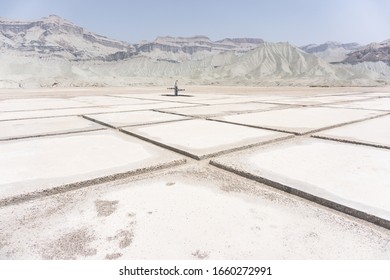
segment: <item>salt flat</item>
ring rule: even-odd
[[[171,93],[160,93],[140,94],[116,94],[110,96],[129,98],[135,99],[134,98],[145,100],[154,101],[171,101],[175,102],[178,101],[178,97]],[[220,100],[229,97],[224,94],[219,94],[211,93],[206,95],[204,94],[199,94],[191,92],[191,94],[187,94],[184,92],[180,92],[180,102],[187,103],[202,103],[203,100]]]
[[[225,104],[236,104],[240,103],[257,102],[263,101],[265,99],[258,98],[253,96],[243,97],[244,96],[238,97],[235,96],[233,97],[221,99],[217,99],[203,100],[199,101],[199,103],[210,105]]]
[[[35,99],[9,99],[0,101],[0,112],[19,111],[43,110],[48,109],[56,109],[73,108],[86,107],[90,107],[93,105],[62,98],[37,98]]]
[[[340,213],[330,211],[315,204],[273,189],[259,183],[243,179],[211,167],[200,167],[191,165],[139,176],[133,178],[69,192],[25,203],[16,207],[0,208],[0,222],[1,258],[18,259],[389,259],[390,249],[388,242],[390,235],[389,231],[378,230]]]
[[[299,134],[302,134],[312,132],[329,127],[380,115],[380,112],[364,110],[336,108],[312,107],[306,107],[302,108],[291,108],[262,112],[250,113],[228,116],[219,117],[214,119],[232,123],[252,126],[262,128],[266,128]]]
[[[303,97],[298,97],[290,99],[286,99],[270,101],[271,102],[278,104],[293,105],[316,105],[331,104],[343,102],[357,101],[362,100],[367,100],[375,97],[356,95],[340,95],[335,96],[319,96],[307,97],[301,98]]]
[[[40,118],[54,117],[65,116],[75,116],[83,114],[95,113],[111,111],[114,111],[114,109],[106,107],[103,108],[99,107],[87,107],[83,108],[63,108],[59,109],[35,110],[27,110],[20,112],[0,112],[0,121],[17,120],[27,119]]]
[[[174,149],[189,156],[199,159],[213,156],[225,151],[234,150],[239,148],[286,138],[291,137],[291,135],[282,133],[246,127],[212,121],[195,119],[197,120],[184,120],[179,122],[175,122],[156,124],[139,127],[123,128],[123,130],[154,142]]]
[[[388,115],[377,118],[344,126],[339,127],[332,129],[326,130],[316,134],[314,136],[322,138],[338,140],[375,146],[380,147],[390,148],[390,116]]]
[[[105,129],[105,128],[94,123],[86,120],[80,117],[74,116],[70,117],[46,118],[38,119],[18,120],[12,121],[0,122],[0,140],[23,138],[57,134],[62,134],[74,132],[82,132],[94,130]]]
[[[30,89],[0,90],[0,252],[0,259],[376,259],[390,260],[390,177],[390,165],[387,105],[390,88],[291,88],[184,86],[186,96],[173,96],[165,87]],[[217,115],[216,120],[204,119]]]
[[[372,221],[379,217],[390,229],[390,151],[357,145],[308,138],[290,141],[279,145],[275,144],[267,148],[262,148],[213,160],[215,164],[247,174],[251,174],[260,180],[267,180],[275,183],[282,188],[298,190],[297,194],[304,196],[309,194],[327,201],[322,202],[326,205],[329,201],[337,204],[336,208],[340,209],[344,206],[353,209],[350,213],[360,217],[366,214],[372,215]]]
[[[100,114],[90,115],[86,115],[89,119],[97,121],[116,128],[127,126],[132,126],[157,123],[174,121],[188,119],[188,118],[176,115],[169,114],[152,111],[135,111],[133,112],[123,112]]]
[[[334,107],[351,108],[364,109],[373,110],[377,110],[390,111],[390,98],[375,98],[377,99],[352,102],[347,103],[328,105]]]
[[[75,97],[70,99],[70,100],[75,101],[82,103],[98,106],[99,105],[128,105],[147,104],[159,102],[157,101],[145,100],[130,98],[113,97],[109,96],[82,96],[80,97]]]
[[[212,117],[221,115],[225,115],[237,113],[241,112],[262,111],[273,110],[271,109],[281,108],[281,106],[276,105],[272,104],[260,103],[250,102],[252,103],[238,103],[233,106],[230,104],[224,104],[203,106],[193,107],[187,107],[168,109],[161,109],[162,111],[167,112],[188,116],[201,117]]]
[[[180,161],[181,157],[170,152],[141,141],[132,137],[125,136],[120,133],[102,130],[98,131],[12,141],[0,142],[0,168],[1,172],[0,191],[0,200],[15,199],[19,196],[27,195],[68,184],[75,184],[89,180],[95,180],[116,174],[141,171],[145,169],[153,169],[165,164],[172,164]]]
[[[91,107],[77,108],[50,109],[44,110],[28,110],[20,112],[0,112],[0,121],[15,120],[21,119],[44,118],[48,117],[71,116],[106,113],[117,112],[134,111],[156,109],[174,108],[181,107],[192,107],[197,105],[192,104],[169,102],[158,102],[156,103],[138,104],[130,105],[126,104],[120,105],[104,105]]]

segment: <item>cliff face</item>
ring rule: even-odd
[[[350,64],[355,64],[365,62],[383,62],[390,66],[390,40],[387,40],[380,43],[373,43],[366,46],[360,49],[350,53],[347,58],[342,62]]]
[[[183,62],[189,60],[201,60],[208,56],[231,51],[238,53],[244,53],[258,46],[264,40],[249,38],[241,38],[225,39],[218,41],[213,41],[204,36],[184,37],[159,37],[154,41],[131,45],[125,42],[110,39],[88,31],[66,20],[54,15],[35,21],[16,21],[0,19],[0,48],[2,52],[11,51],[26,56],[52,57],[63,58],[72,61],[87,60],[118,61],[138,56],[145,56],[157,61]]]
[[[382,62],[390,66],[390,40],[387,40],[380,43],[373,43],[363,46],[356,43],[343,44],[336,42],[327,42],[319,45],[313,44],[304,46],[300,48],[306,52],[313,54],[329,62],[335,62],[354,65],[361,63],[371,63]]]
[[[301,47],[302,50],[309,53],[314,53],[323,52],[330,49],[343,49],[346,51],[351,51],[355,50],[360,47],[360,45],[356,43],[348,43],[344,44],[337,42],[330,41],[322,44],[312,44]]]
[[[0,19],[0,46],[2,51],[8,51],[21,52],[26,56],[33,56],[38,55],[42,57],[49,56],[53,56],[63,58],[70,60],[83,60],[106,56],[121,51],[129,51],[133,49],[130,45],[124,42],[116,41],[87,31],[83,28],[76,25],[57,16],[50,16],[37,21],[13,21]]]
[[[360,47],[360,45],[356,43],[350,43],[344,44],[330,41],[322,44],[312,44],[300,47],[304,51],[315,55],[323,59],[328,62],[340,62],[347,58],[347,55]]]
[[[141,44],[135,45],[138,54],[144,56],[159,60],[182,62],[189,60],[201,60],[211,55],[214,55],[232,51],[238,54],[242,54],[259,46],[263,41],[262,39],[245,38],[233,39],[225,39],[217,41],[211,41],[207,36],[184,37],[159,37],[152,42],[145,42]]]

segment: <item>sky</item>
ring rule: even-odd
[[[272,42],[289,42],[295,45],[300,46],[312,43],[322,43],[328,41],[336,41],[344,43],[355,42],[362,44],[390,39],[390,0],[209,0],[53,0],[0,0],[0,17],[17,20],[35,20],[54,14],[64,18],[88,30],[114,39],[121,40],[131,43],[137,43],[143,40],[153,41],[157,36],[178,36],[187,37],[197,35],[205,35],[214,40],[243,37],[260,38]]]

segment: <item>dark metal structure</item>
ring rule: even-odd
[[[179,91],[185,91],[185,89],[179,89],[178,84],[178,80],[176,80],[174,86],[175,87],[169,88],[166,89],[174,90],[174,95],[177,96],[178,96]]]

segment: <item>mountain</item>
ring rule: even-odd
[[[387,40],[380,43],[372,43],[362,47],[348,54],[346,58],[341,62],[345,66],[356,71],[360,72],[371,73],[371,76],[379,79],[390,80],[390,40]]]
[[[362,83],[367,83],[363,74],[360,81],[356,80],[356,73],[352,70],[331,65],[315,55],[309,54],[295,47],[288,43],[261,43],[259,47],[248,52],[241,56],[236,56],[223,66],[219,67],[218,76],[225,77],[231,82],[238,84],[242,83],[246,84],[267,85],[306,85],[350,85]]]
[[[205,36],[183,37],[173,37],[168,36],[164,37],[158,37],[152,42],[145,41],[139,44],[134,45],[136,52],[123,56],[127,58],[136,55],[149,57],[155,60],[174,62],[181,62],[189,60],[201,60],[209,56],[231,51],[238,53],[244,53],[257,47],[260,43],[265,42],[261,39],[247,38],[237,38],[229,39],[229,38],[218,41],[213,41]]]
[[[372,43],[365,46],[353,52],[349,53],[342,63],[355,64],[365,62],[383,62],[390,66],[390,40],[387,40],[380,43]]]
[[[352,69],[356,72],[363,73],[366,75],[368,74],[373,80],[389,80],[390,78],[390,66],[387,64],[381,61],[373,62],[368,62],[363,62],[355,64],[343,64],[344,67]]]
[[[355,71],[354,69],[331,65],[316,56],[307,53],[287,43],[262,43],[258,47],[243,54],[239,54],[232,51],[210,56],[202,60],[188,60],[180,63],[176,62],[154,60],[144,56],[138,56],[118,61],[68,61],[59,59],[47,61],[37,58],[11,58],[12,62],[5,74],[1,73],[4,68],[0,69],[0,77],[9,77],[2,84],[11,87],[44,87],[54,85],[67,86],[104,86],[155,85],[170,85],[174,80],[179,79],[181,84],[201,84],[277,86],[347,86],[374,85],[378,84],[371,76],[367,76],[363,70]]]
[[[0,19],[0,87],[11,87],[90,86],[120,86],[153,84],[170,85],[173,80],[179,79],[181,84],[206,84],[247,85],[326,86],[375,85],[387,83],[389,77],[367,68],[344,64],[332,65],[315,55],[303,51],[287,43],[268,43],[260,39],[248,38],[230,38],[217,41],[213,41],[204,36],[184,37],[159,37],[151,42],[144,41],[133,45],[105,37],[91,32],[57,16],[50,16],[37,21],[15,21]],[[322,48],[313,46],[305,50],[319,53]],[[345,49],[355,46],[340,46]],[[376,66],[370,68],[381,69]]]
[[[310,44],[305,46],[299,47],[304,51],[315,55],[319,57],[328,62],[338,62],[342,61],[347,58],[347,55],[360,47],[360,45],[356,43],[350,43],[344,44],[337,42],[330,41],[322,44]]]
[[[0,19],[0,48],[3,53],[7,51],[12,52],[21,53],[25,56],[54,57],[64,58],[70,60],[81,60],[94,59],[114,54],[120,51],[130,51],[134,48],[127,43],[111,39],[88,31],[83,28],[76,25],[55,15],[52,15],[37,21],[15,21],[4,19]]]
[[[187,60],[200,60],[208,56],[228,51],[234,51],[238,53],[242,53],[254,48],[264,40],[249,38],[241,38],[225,39],[215,42],[204,36],[186,37],[159,37],[155,40],[151,42],[146,41],[132,45],[128,43],[108,38],[89,31],[55,15],[51,15],[36,21],[15,21],[0,18],[0,45],[1,51],[9,51],[22,52],[26,56],[57,57],[69,60],[94,60],[117,61],[129,58],[135,56],[146,56],[156,60],[163,60],[181,62]]]

